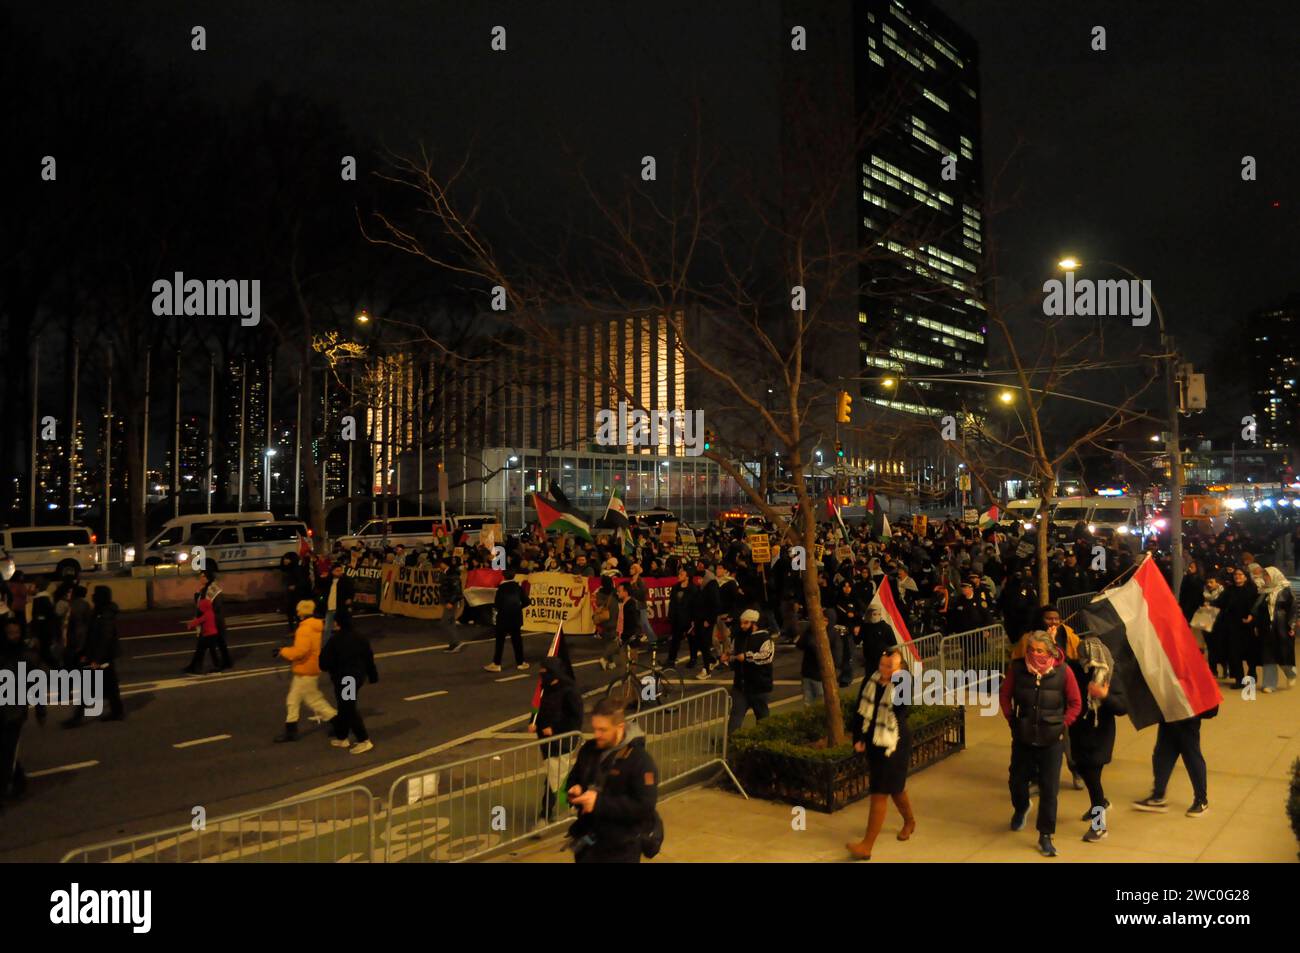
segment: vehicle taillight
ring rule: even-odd
[[[309,527],[307,531],[307,534],[309,538],[313,537],[314,535],[313,529]]]
[[[97,535],[93,533],[92,534],[91,536],[92,544],[97,544]]]

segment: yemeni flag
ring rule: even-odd
[[[994,503],[990,508],[980,515],[978,523],[980,530],[984,530],[997,523],[1000,516],[1000,511],[998,506]]]
[[[912,640],[904,619],[893,597],[892,586],[887,580],[882,580],[878,586],[871,602],[868,607],[868,616],[871,608],[875,608],[881,611],[882,619],[893,631],[895,644],[911,643]],[[920,657],[916,649],[912,647],[911,652],[914,662],[919,663]]]
[[[1221,704],[1222,694],[1172,591],[1149,554],[1132,578],[1124,585],[1102,592],[1085,610],[1086,628],[1101,639],[1115,658],[1115,675],[1124,691],[1131,721],[1138,730],[1161,721],[1179,721],[1199,715]]]
[[[542,528],[548,532],[569,533],[588,540],[592,539],[589,523],[576,513],[563,511],[554,503],[545,499],[540,493],[533,493],[533,504]]]

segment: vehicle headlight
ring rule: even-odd
[[[124,559],[127,561],[133,561],[135,557],[135,548],[132,546],[126,548],[124,552]]]
[[[187,561],[189,557],[188,553],[181,552],[176,555],[177,562],[183,562]]]
[[[1033,528],[1033,524],[1028,522],[1022,522],[1022,530],[1030,530]]]
[[[1120,525],[1116,530],[1117,533],[1122,534],[1127,534],[1131,531],[1127,525]]]
[[[1096,528],[1095,524],[1088,524],[1087,528],[1089,533],[1096,533]]]
[[[1163,529],[1167,527],[1168,523],[1166,519],[1161,518],[1156,520],[1154,524],[1158,529]]]

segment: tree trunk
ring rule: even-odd
[[[1048,560],[1050,526],[1049,517],[1055,482],[1055,474],[1048,468],[1048,475],[1043,481],[1040,497],[1039,515],[1037,529],[1037,543],[1039,602],[1040,607],[1050,605],[1050,580]]]
[[[805,604],[810,622],[822,684],[829,746],[843,745],[847,739],[841,707],[835,661],[832,657],[821,604],[818,582],[818,564],[814,560],[817,523],[814,504],[809,495],[799,449],[792,452],[792,470],[794,474],[796,495],[799,500],[803,543],[810,566],[803,571],[803,587]]]

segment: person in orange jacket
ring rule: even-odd
[[[287,713],[284,733],[275,737],[274,742],[297,741],[297,731],[301,705],[305,702],[316,716],[324,720],[333,720],[338,711],[324,698],[317,681],[321,673],[319,659],[322,646],[323,620],[314,617],[315,603],[310,600],[301,600],[295,609],[299,620],[292,645],[275,650],[273,657],[282,658],[292,663],[292,680],[286,701]]]

